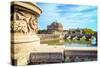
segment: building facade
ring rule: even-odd
[[[48,33],[52,33],[63,32],[63,25],[60,23],[58,22],[55,22],[51,23],[51,24],[47,26],[47,29]]]

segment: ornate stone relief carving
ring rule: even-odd
[[[37,24],[37,20],[36,16],[27,12],[26,12],[19,10],[14,10],[14,11],[11,16],[12,16],[11,19],[12,17],[11,26],[11,31],[14,32],[28,33],[31,32],[37,32],[37,27],[38,29]]]

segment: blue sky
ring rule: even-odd
[[[60,23],[64,26],[64,30],[65,28],[66,30],[70,28],[89,28],[94,30],[97,31],[97,7],[95,6],[79,5],[65,4],[61,4],[47,3],[37,3],[37,4],[42,10],[42,12],[39,18],[38,19],[38,25],[39,29],[47,29],[47,25],[51,24],[53,21],[56,21]]]

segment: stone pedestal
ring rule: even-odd
[[[29,59],[29,56],[32,51],[34,51],[34,45],[40,45],[40,39],[36,35],[36,34],[33,35],[32,34],[25,34],[25,35],[23,35],[19,33],[16,33],[14,34],[14,37],[12,38],[14,40],[12,40],[12,44],[11,45],[12,47],[11,47],[11,50],[12,50],[12,59],[15,59],[16,61],[15,65],[25,65],[28,64],[28,59]],[[14,39],[13,38],[14,38]]]
[[[11,13],[11,54],[12,64],[15,65],[27,65],[28,63],[30,53],[34,50],[34,45],[40,45],[40,39],[36,34],[38,29],[37,24],[37,19],[41,12],[41,9],[38,7],[33,3],[27,2],[15,1],[11,3],[11,10],[12,8]]]

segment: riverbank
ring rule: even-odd
[[[51,41],[56,40],[60,40],[64,38],[64,36],[60,34],[38,34],[39,37],[41,41]]]

